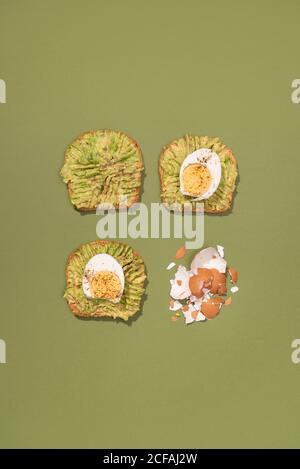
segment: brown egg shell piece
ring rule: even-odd
[[[229,297],[225,300],[224,305],[227,306],[228,306],[232,304],[232,297]]]
[[[224,304],[224,299],[216,297],[217,298],[211,298],[206,301],[202,303],[201,310],[204,316],[208,319],[212,319],[218,315],[222,306],[223,302]]]
[[[196,274],[203,282],[204,289],[205,288],[209,288],[213,280],[213,274],[211,269],[203,268],[198,268],[197,270],[197,274]]]
[[[190,278],[189,283],[189,287],[191,291],[192,295],[196,296],[196,297],[200,298],[204,295],[203,288],[210,289],[211,283],[212,283],[213,275],[210,269],[202,268],[198,268],[197,270],[197,274],[194,275]]]
[[[225,295],[227,291],[226,282],[226,274],[222,273],[221,273],[216,269],[210,269],[212,273],[213,277],[212,284],[210,289],[211,293],[221,295]]]
[[[236,269],[232,267],[231,266],[228,270],[229,273],[231,278],[232,282],[236,284],[238,280],[238,273]]]
[[[203,288],[203,282],[197,275],[193,275],[195,276],[190,277],[189,282],[189,288],[192,294],[198,298],[200,298],[204,295]]]
[[[183,246],[177,250],[175,255],[175,259],[180,259],[184,257],[186,253],[186,248]]]

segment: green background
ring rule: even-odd
[[[291,362],[291,341],[300,336],[298,239],[299,235],[299,107],[291,102],[291,81],[299,76],[299,1],[152,1],[22,1],[0,0],[0,77],[7,82],[7,103],[0,106],[1,202],[1,294],[0,336],[7,344],[7,365],[0,365],[0,446],[10,447],[299,447],[299,401],[300,367]],[[167,307],[170,273],[165,270],[183,240],[127,240],[142,254],[148,270],[147,296],[141,316],[130,325],[108,321],[83,321],[74,318],[62,296],[65,288],[64,272],[67,255],[81,243],[96,239],[96,216],[82,216],[72,208],[59,174],[65,148],[80,132],[98,128],[121,129],[136,138],[143,150],[146,169],[143,202],[159,202],[158,157],[163,144],[188,132],[201,135],[219,136],[237,154],[240,180],[232,214],[225,216],[205,216],[205,245],[224,244],[226,259],[240,271],[240,289],[231,306],[215,320],[186,327],[180,320],[173,324]]]

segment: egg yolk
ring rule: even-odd
[[[210,173],[206,166],[199,164],[191,164],[184,170],[183,175],[183,180],[184,190],[192,196],[198,196],[205,193],[208,189],[211,183],[212,178]]]
[[[99,271],[92,276],[89,282],[92,293],[94,298],[112,299],[116,299],[120,295],[121,289],[121,283],[118,276],[114,272],[108,271]]]

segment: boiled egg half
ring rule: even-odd
[[[85,266],[82,283],[84,293],[87,298],[92,299],[105,299],[115,303],[120,302],[124,290],[125,280],[123,268],[117,260],[111,255],[105,253],[101,253],[92,257]]]
[[[209,148],[200,148],[187,156],[182,163],[180,170],[180,190],[182,194],[194,197],[194,200],[201,200],[208,199],[217,189],[220,183],[221,177],[221,164],[219,156]]]

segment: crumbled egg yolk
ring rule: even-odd
[[[200,164],[191,164],[184,170],[183,175],[183,180],[184,190],[188,193],[193,196],[199,196],[207,191],[211,183],[211,175],[207,167]]]
[[[114,272],[108,271],[99,271],[93,275],[89,282],[92,293],[94,298],[115,299],[120,295],[121,289],[121,284],[118,276]]]

